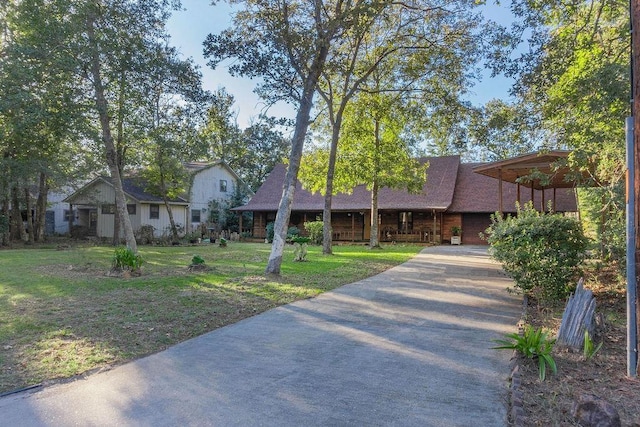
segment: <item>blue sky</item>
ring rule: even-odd
[[[252,92],[256,84],[250,80],[231,77],[222,63],[215,71],[207,66],[203,54],[203,42],[209,33],[218,33],[229,26],[231,9],[225,2],[220,2],[215,6],[211,6],[209,0],[182,0],[182,11],[175,12],[168,23],[168,30],[171,37],[171,44],[178,48],[184,57],[191,57],[201,68],[205,90],[215,90],[222,86],[235,97],[238,114],[238,123],[243,128],[247,126],[251,118],[257,116],[264,107],[264,103]],[[475,85],[471,90],[474,94],[468,98],[475,104],[480,105],[493,98],[508,98],[508,91],[512,81],[502,77],[490,78],[488,72],[483,81]],[[503,7],[495,6],[489,6],[485,8],[489,17],[498,23],[507,24],[511,19],[508,10]],[[280,117],[294,117],[294,110],[286,105],[277,105],[269,110],[269,115]]]

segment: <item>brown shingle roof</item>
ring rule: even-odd
[[[457,213],[492,213],[499,210],[499,180],[473,171],[486,163],[468,163],[459,165],[456,189],[452,204],[447,211]],[[567,212],[577,211],[575,195],[573,189],[556,189],[556,211]],[[503,212],[516,212],[515,206],[517,194],[517,185],[512,183],[503,181]],[[521,186],[520,204],[523,204],[531,200],[531,189]],[[535,189],[534,198],[537,209],[542,201],[542,192]],[[553,199],[553,189],[546,189],[544,198],[546,202]]]
[[[383,188],[379,191],[379,209],[431,210],[429,209],[445,210],[452,202],[460,160],[459,156],[446,156],[420,159],[424,162],[430,162],[427,171],[427,181],[420,194],[411,194],[406,191]],[[248,204],[236,210],[263,211],[276,211],[282,194],[282,188],[286,171],[286,166],[281,164],[276,166]],[[371,193],[363,184],[354,188],[351,194],[335,194],[332,201],[332,209],[337,211],[344,210],[366,210],[370,208],[371,202]],[[298,211],[323,211],[324,197],[318,193],[313,194],[303,188],[298,181],[291,210]]]
[[[420,194],[411,194],[406,191],[384,188],[379,191],[379,209],[414,210],[445,210],[452,213],[492,213],[499,210],[499,198],[498,180],[488,176],[474,173],[474,169],[485,163],[471,163],[461,164],[459,156],[446,156],[442,157],[423,158],[423,162],[429,162],[427,173],[427,181]],[[282,187],[287,167],[281,164],[276,166],[248,204],[236,209],[245,211],[276,211],[282,194]],[[351,194],[338,194],[333,196],[332,207],[333,211],[362,210],[370,209],[371,192],[363,185],[355,187]],[[298,181],[292,211],[323,211],[324,199],[319,193],[313,194],[303,188]],[[557,189],[556,194],[556,211],[571,212],[577,211],[575,195],[572,189]],[[517,193],[516,184],[503,181],[503,212],[514,212]],[[531,200],[531,192],[529,188],[521,187],[520,203],[523,204]],[[535,202],[538,209],[542,200],[541,191],[537,190],[533,193]],[[545,191],[545,202],[553,200],[553,190],[549,189]]]

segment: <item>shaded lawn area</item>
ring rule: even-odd
[[[144,261],[141,277],[109,277],[114,247],[81,247],[64,250],[46,249],[0,250],[0,393],[59,378],[66,378],[91,370],[128,361],[163,349],[174,344],[283,304],[314,296],[337,287],[381,272],[413,257],[423,247],[408,245],[390,246],[381,251],[373,251],[363,246],[335,246],[333,256],[323,256],[319,246],[310,246],[306,262],[293,262],[293,246],[286,246],[281,277],[267,277],[263,274],[271,246],[257,243],[230,243],[225,249],[215,245],[168,247],[141,247],[140,252]],[[195,254],[204,258],[208,270],[191,273],[187,268]]]

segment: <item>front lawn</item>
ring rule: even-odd
[[[293,247],[287,246],[280,277],[265,277],[263,273],[271,247],[265,244],[230,243],[227,247],[208,245],[169,247],[143,247],[139,250],[144,262],[141,276],[126,278],[109,276],[114,247],[81,247],[64,249],[25,249],[0,251],[0,393],[58,378],[65,378],[98,368],[121,363],[158,351],[184,340],[286,303],[314,296],[337,287],[378,273],[408,260],[420,250],[420,246],[402,245],[390,246],[381,251],[372,251],[363,246],[335,246],[333,256],[323,256],[319,246],[309,246],[308,262],[293,262]],[[187,268],[195,254],[205,259],[206,270],[190,272]]]

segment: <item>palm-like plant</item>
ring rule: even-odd
[[[497,349],[510,349],[515,350],[524,356],[530,359],[538,359],[539,367],[539,376],[541,381],[544,381],[546,377],[546,368],[548,365],[554,374],[558,371],[555,361],[551,355],[551,352],[555,343],[555,339],[549,339],[546,333],[541,328],[535,329],[530,325],[526,325],[523,334],[516,333],[506,334],[506,340],[494,340],[500,345],[492,348]]]

